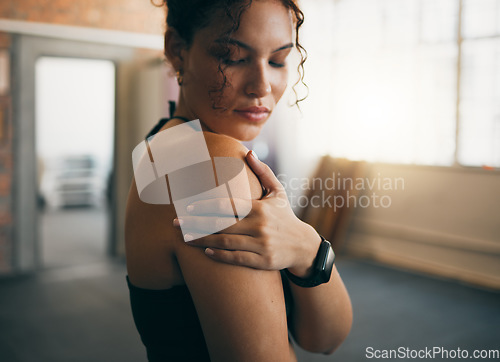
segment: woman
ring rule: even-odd
[[[250,140],[257,136],[285,90],[287,79],[287,58],[297,38],[298,30],[302,22],[302,14],[293,0],[215,1],[191,0],[168,0],[167,31],[165,35],[165,54],[176,71],[180,89],[179,101],[174,116],[160,128],[160,132],[196,119],[200,120],[210,157],[230,157],[246,161],[248,185],[239,184],[232,188],[234,203],[242,200],[249,186],[252,200],[250,213],[243,219],[219,233],[199,238],[195,232],[227,214],[220,200],[209,200],[193,204],[189,215],[177,218],[173,205],[156,205],[144,203],[140,199],[135,181],[131,184],[126,215],[126,244],[128,279],[134,318],[150,361],[192,360],[197,361],[296,361],[288,332],[303,349],[319,353],[332,353],[349,334],[352,318],[350,299],[334,265],[329,281],[311,288],[300,286],[281,277],[280,269],[286,269],[290,278],[310,278],[318,252],[324,244],[315,230],[295,217],[287,201],[285,192],[273,173],[238,141]],[[211,215],[216,208],[219,217]]]

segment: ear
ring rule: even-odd
[[[166,32],[165,37],[164,51],[167,58],[172,65],[175,70],[182,69],[184,60],[182,54],[183,50],[187,48],[185,41],[180,37],[177,31],[173,28],[169,27]]]

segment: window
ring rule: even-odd
[[[500,167],[500,0],[464,0],[463,5],[462,52],[461,65],[460,110],[458,140],[458,162],[464,165],[471,166],[489,165],[488,166]]]
[[[306,70],[306,81],[310,88],[310,98],[302,107],[304,119],[299,123],[301,149],[314,154],[329,153],[338,157],[384,162],[449,166],[458,162],[468,166],[500,166],[500,0],[316,0],[302,3],[306,17],[302,41],[309,54]]]

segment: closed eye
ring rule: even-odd
[[[285,63],[281,63],[270,61],[269,63],[272,67],[281,68],[285,67],[286,65]]]

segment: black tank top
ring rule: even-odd
[[[210,361],[209,355],[204,336],[192,298],[186,285],[180,285],[164,290],[153,290],[140,288],[132,285],[127,277],[131,306],[134,321],[142,341],[146,348],[148,362],[193,361],[199,362]],[[286,276],[282,271],[281,275],[283,284],[287,316],[290,314],[292,297]],[[163,117],[147,136],[148,138],[158,132],[169,119]]]
[[[152,290],[139,288],[131,284],[127,276],[127,282],[130,294],[130,299],[134,321],[142,341],[146,348],[148,361],[152,362],[179,361],[210,361],[208,350],[193,301],[186,285],[179,285],[166,290]]]

